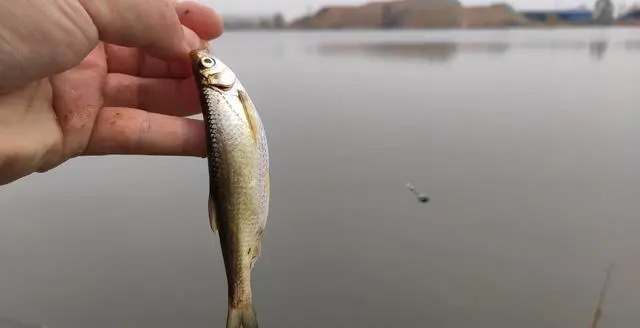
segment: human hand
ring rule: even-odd
[[[177,2],[173,0],[44,0],[0,1],[0,186],[37,172],[45,172],[74,157],[86,155],[130,154],[148,155],[205,156],[205,140],[203,122],[184,117],[200,112],[198,97],[192,78],[188,52],[200,46],[201,41],[217,38],[222,32],[222,21],[215,11],[197,2]]]

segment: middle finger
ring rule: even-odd
[[[176,79],[146,78],[137,77],[125,74],[112,73],[107,75],[106,82],[104,88],[104,106],[109,107],[124,107],[135,108],[157,113],[175,116],[190,116],[201,112],[198,93],[193,78]]]
[[[136,48],[120,46],[112,44],[106,44],[105,49],[107,60],[108,73],[118,73],[141,77],[154,78],[185,78],[192,75],[190,64],[188,60],[180,61],[165,61],[147,55]]]

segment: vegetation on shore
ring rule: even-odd
[[[634,25],[627,20],[616,20],[613,16],[614,10],[612,0],[595,0],[593,10],[581,9],[558,11],[519,12],[506,3],[496,3],[485,6],[464,6],[457,0],[397,0],[393,1],[375,1],[357,6],[326,6],[315,12],[296,19],[288,24],[281,13],[269,17],[247,18],[228,17],[225,21],[225,26],[229,29],[386,29],[447,28],[485,28],[541,26],[612,25]]]

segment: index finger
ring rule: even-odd
[[[163,60],[151,57],[137,48],[125,47],[112,44],[106,44],[105,49],[107,56],[109,73],[120,73],[143,77],[161,78],[165,77],[174,78],[185,78],[191,76],[191,65],[188,60],[172,61]],[[193,1],[183,1],[176,4],[175,9],[178,15],[179,20],[184,27],[196,33],[200,39],[207,40],[212,40],[222,35],[223,23],[221,18],[214,10],[207,6]]]
[[[168,60],[180,59],[186,56],[191,48],[199,47],[199,39],[195,33],[188,34],[189,30],[183,28],[176,12],[174,0],[111,0],[107,1],[79,0],[83,7],[89,15],[97,29],[101,41],[107,42],[130,47],[136,47],[153,56]]]

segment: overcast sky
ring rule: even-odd
[[[288,19],[305,13],[307,9],[317,10],[321,6],[329,4],[360,4],[370,1],[362,0],[199,0],[213,5],[221,14],[247,15],[271,13],[279,11],[283,12]],[[470,5],[487,4],[498,2],[507,2],[517,8],[527,9],[542,8],[552,8],[556,2],[562,7],[573,7],[583,4],[591,6],[596,0],[507,0],[503,1],[499,0],[462,0],[462,3]],[[640,3],[640,0],[612,0],[616,5],[623,4]]]

